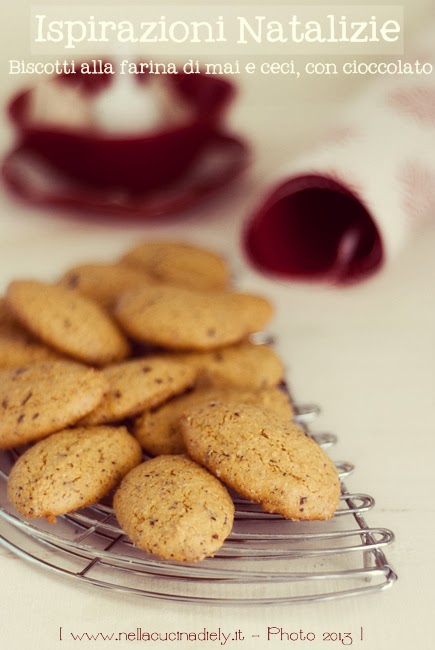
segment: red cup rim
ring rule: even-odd
[[[35,87],[31,87],[21,91],[13,97],[8,104],[7,111],[10,120],[18,130],[29,135],[70,137],[82,142],[121,143],[134,143],[135,141],[148,142],[169,138],[176,135],[187,133],[191,130],[213,121],[234,99],[236,92],[235,86],[227,80],[200,72],[195,74],[195,79],[211,79],[219,85],[223,91],[220,101],[205,116],[197,105],[193,117],[184,123],[167,129],[159,129],[154,132],[140,131],[128,136],[124,134],[116,134],[111,135],[103,134],[96,134],[87,129],[79,129],[55,127],[50,128],[33,125],[26,120],[26,110],[28,101]],[[176,80],[170,77],[189,76],[180,70],[176,75],[168,75],[172,82]],[[52,78],[58,80],[67,79],[66,75],[62,74]],[[109,83],[113,80],[109,79]]]

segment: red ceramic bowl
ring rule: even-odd
[[[117,187],[132,193],[139,193],[169,184],[178,178],[195,160],[218,127],[224,113],[234,95],[234,86],[225,80],[201,73],[188,75],[180,71],[177,75],[168,75],[167,80],[174,85],[177,92],[191,105],[193,118],[185,124],[166,130],[157,131],[152,134],[139,132],[131,136],[102,135],[92,132],[33,125],[27,119],[31,88],[14,97],[9,106],[9,114],[21,138],[20,144],[71,177],[91,187],[101,189]],[[88,94],[100,93],[111,81],[111,75],[83,75],[79,73],[73,75],[60,75],[55,83],[80,84]],[[137,75],[138,84],[144,80]]]

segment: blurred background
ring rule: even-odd
[[[416,233],[391,266],[367,282],[339,291],[321,285],[284,281],[255,272],[247,263],[241,247],[241,233],[272,176],[283,163],[316,145],[322,138],[344,104],[360,90],[374,81],[365,76],[302,76],[297,80],[283,76],[253,74],[233,77],[239,91],[227,117],[228,131],[245,138],[252,148],[252,164],[241,180],[204,203],[180,212],[168,219],[89,218],[86,212],[78,218],[75,212],[58,212],[19,201],[2,187],[0,191],[0,284],[4,287],[12,277],[35,276],[49,279],[55,277],[69,265],[92,259],[112,259],[133,242],[146,237],[178,238],[209,245],[229,256],[237,282],[243,288],[266,292],[278,302],[276,325],[280,344],[289,357],[302,398],[318,397],[328,404],[328,419],[340,418],[343,428],[356,426],[351,409],[342,410],[342,396],[339,389],[341,375],[354,375],[357,388],[352,392],[356,408],[365,408],[369,394],[378,419],[386,423],[396,404],[397,386],[387,386],[390,381],[400,383],[401,390],[428,405],[429,393],[418,393],[418,385],[391,371],[391,363],[398,363],[398,345],[402,342],[400,354],[406,355],[416,379],[422,365],[430,373],[433,345],[428,330],[435,319],[432,301],[427,300],[427,278],[431,276],[435,232],[433,223]],[[0,146],[4,155],[12,145],[15,135],[5,112],[6,104],[14,93],[35,83],[35,77],[8,74],[7,59],[48,61],[50,57],[32,56],[30,38],[30,2],[24,1],[3,9],[1,46],[3,58],[0,98],[3,109],[1,113]],[[433,0],[408,0],[403,3],[405,10],[405,54],[433,15]],[[358,380],[358,372],[364,369],[365,377],[375,365],[377,388]],[[56,7],[71,7],[73,3],[60,0]],[[210,52],[210,61],[219,60],[218,52]],[[333,373],[338,383],[324,381]],[[95,1],[79,5],[106,5]],[[329,6],[329,2],[320,0],[314,4]],[[174,0],[182,14],[182,2]],[[335,346],[344,352],[338,358]],[[355,3],[336,2],[344,7]],[[403,338],[410,343],[411,347],[403,346]]]

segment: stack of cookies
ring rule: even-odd
[[[251,343],[251,335],[264,329],[274,313],[271,304],[261,296],[234,291],[230,287],[230,272],[223,258],[210,251],[184,243],[144,242],[112,264],[87,264],[71,268],[55,283],[19,279],[10,283],[0,305],[0,449],[27,446],[10,472],[7,495],[17,510],[26,517],[44,517],[54,522],[57,516],[94,504],[114,490],[113,508],[120,525],[137,547],[166,559],[193,562],[215,554],[231,531],[234,518],[234,506],[228,487],[272,512],[293,520],[329,519],[334,514],[339,498],[339,482],[335,467],[324,451],[292,421],[292,408],[287,394],[280,389],[285,369],[272,347]]]

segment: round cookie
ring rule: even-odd
[[[0,369],[11,369],[43,360],[59,359],[60,355],[51,350],[47,347],[39,344],[24,334],[15,333],[14,335],[4,335],[0,330]]]
[[[243,392],[243,397],[242,402],[248,404],[254,404],[261,408],[272,412],[286,421],[291,421],[294,415],[293,408],[288,393],[278,387],[267,387],[255,391]]]
[[[190,352],[174,354],[175,358],[194,367],[197,372],[197,384],[209,386],[231,385],[254,389],[278,385],[284,378],[284,366],[275,351],[267,345],[258,345],[248,342],[244,342],[236,345],[209,352]]]
[[[9,448],[42,438],[76,422],[97,406],[107,388],[107,382],[103,375],[95,369],[70,361],[45,361],[7,371],[0,372],[0,448]]]
[[[253,405],[239,404],[225,404],[212,401],[179,420],[182,433],[189,455],[195,460],[206,467],[226,484],[247,498],[260,504],[266,511],[280,514],[285,518],[297,520],[324,520],[333,516],[339,501],[340,485],[336,468],[326,453],[296,425]]]
[[[122,262],[132,265],[143,270],[152,277],[159,281],[195,289],[205,290],[214,289],[222,289],[229,285],[229,270],[223,258],[211,251],[189,244],[179,242],[149,241],[133,248],[122,257]]]
[[[39,343],[28,334],[15,319],[8,308],[4,299],[0,297],[0,369],[9,369],[46,359],[52,359],[59,358],[59,355],[49,348]]]
[[[167,286],[156,286],[138,290],[132,290],[124,294],[117,303],[114,313],[124,330],[133,338],[142,342],[176,350],[211,350],[238,342],[246,338],[252,333],[262,329],[272,316],[272,308],[269,302],[260,296],[223,291],[203,292],[189,290],[184,288]]]
[[[101,371],[108,383],[109,389],[96,409],[82,420],[82,424],[99,424],[121,420],[158,405],[192,385],[195,379],[195,373],[192,368],[165,357],[151,356],[146,358],[137,359],[106,367]]]
[[[129,289],[148,285],[154,282],[145,272],[125,264],[117,263],[90,263],[75,266],[66,272],[58,283],[70,289],[76,289],[96,302],[105,308],[110,309],[122,293]]]
[[[21,329],[21,327],[16,320],[13,315],[11,311],[8,307],[5,299],[0,297],[0,332],[5,334],[14,333],[17,329]]]
[[[142,453],[137,442],[124,427],[90,427],[64,430],[36,443],[21,456],[12,468],[8,482],[8,498],[19,512],[28,518],[46,517],[49,522],[55,522],[56,516],[82,508],[97,502],[119,483],[125,474],[141,462]]]
[[[108,315],[100,306],[78,292],[59,286],[37,281],[18,280],[10,283],[6,295],[7,305],[21,324],[35,336],[60,352],[87,363],[98,365],[103,365],[125,358],[129,352],[128,342]]]
[[[162,456],[146,461],[131,471],[123,480],[114,497],[113,505],[115,514],[121,527],[136,546],[147,552],[168,560],[176,560],[182,562],[196,562],[215,554],[231,531],[234,517],[234,505],[225,487],[213,476],[203,468],[184,456]]]
[[[179,425],[180,418],[191,410],[211,400],[221,401],[227,403],[245,403],[256,404],[290,420],[293,414],[288,396],[278,388],[272,387],[259,390],[248,390],[241,388],[229,386],[225,387],[210,387],[197,389],[168,401],[157,409],[145,412],[134,421],[134,434],[145,451],[154,456],[162,454],[175,454],[186,453],[186,448],[184,444]]]

